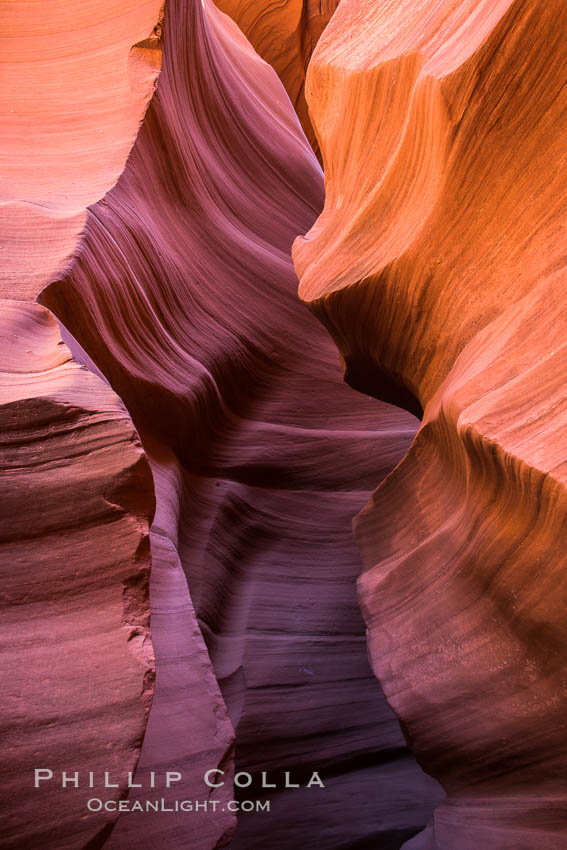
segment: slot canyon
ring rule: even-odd
[[[566,219],[567,7],[559,0],[89,0],[7,0],[2,11],[0,270],[0,552],[4,672],[1,847],[19,850],[265,850],[561,850],[567,846],[567,583],[563,584],[567,533],[565,223]]]

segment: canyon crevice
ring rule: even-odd
[[[2,632],[6,673],[1,725],[4,743],[1,846],[23,849],[257,850],[401,850],[560,850],[566,842],[564,541],[566,537],[565,381],[565,128],[567,121],[567,11],[561,0],[283,0],[166,0],[55,1],[13,0],[1,47],[3,69],[0,223],[0,416]],[[103,788],[59,778],[70,771],[117,780]],[[181,799],[203,804],[190,812],[167,809]],[[91,809],[91,797],[108,798],[109,808]],[[241,808],[269,800],[269,813]],[[34,788],[34,770],[53,773]],[[212,788],[204,780],[210,770],[223,780]],[[325,788],[307,786],[315,770]]]
[[[350,523],[372,488],[404,455],[415,428],[411,415],[354,395],[343,383],[334,345],[299,302],[290,253],[293,238],[310,227],[323,203],[323,176],[274,71],[253,52],[234,24],[210,3],[168,3],[162,37],[163,65],[157,89],[125,169],[115,189],[90,210],[80,252],[68,277],[44,290],[42,297],[108,379],[131,413],[152,465],[157,497],[156,532],[186,573],[192,603],[237,737],[236,769],[281,780],[286,769],[301,777],[315,768],[328,776],[328,788],[318,802],[316,788],[271,793],[270,837],[278,847],[335,847],[347,841],[377,840],[394,848],[422,827],[441,794],[410,757],[396,721],[368,667],[364,634],[354,591],[359,566]],[[153,846],[164,825],[155,817],[151,827],[125,815],[114,834],[139,846]],[[265,841],[265,823],[243,813],[231,846],[249,848]],[[152,736],[164,733],[149,724],[145,745],[160,758],[162,750]],[[202,764],[183,772],[202,784]],[[174,620],[164,630],[164,641],[176,641]]]

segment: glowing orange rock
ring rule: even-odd
[[[0,296],[32,299],[65,266],[76,247],[86,216],[86,207],[101,198],[115,183],[122,170],[152,92],[160,61],[159,40],[154,30],[163,0],[114,0],[103,5],[97,0],[69,4],[68,0],[14,0],[6,5],[0,39],[0,62],[2,81],[0,100],[0,124],[2,135],[0,178]]]
[[[327,194],[324,211],[307,236],[296,242],[294,254],[301,295],[328,328],[342,353],[347,379],[356,387],[424,414],[422,426],[407,457],[383,483],[357,522],[356,533],[365,564],[359,586],[373,666],[424,767],[444,784],[449,800],[436,811],[430,832],[409,843],[412,848],[547,848],[563,846],[567,832],[566,623],[567,587],[565,583],[567,402],[565,395],[565,208],[567,173],[562,167],[567,129],[567,9],[562,2],[481,2],[371,3],[343,0],[319,43],[307,75],[308,101],[323,153]]]

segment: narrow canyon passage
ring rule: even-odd
[[[3,4],[0,181],[0,609],[3,676],[0,849],[12,850],[457,850],[565,850],[567,831],[567,454],[566,234],[567,4],[562,0],[182,0],[14,0]]]
[[[152,533],[153,570],[151,599],[157,667],[156,693],[138,772],[176,763],[196,790],[209,767],[231,771],[231,729],[201,638],[202,632],[236,738],[236,770],[268,774],[277,785],[270,815],[242,815],[231,846],[248,850],[270,843],[277,848],[397,848],[425,825],[443,793],[416,765],[368,664],[364,629],[354,588],[360,565],[350,526],[372,490],[406,453],[418,423],[411,415],[358,394],[345,385],[333,340],[299,301],[290,255],[293,238],[309,229],[323,204],[323,176],[275,73],[254,54],[235,27],[209,3],[170,1],[166,11],[163,35],[163,67],[156,92],[118,185],[90,210],[80,252],[68,276],[46,288],[41,298],[73,336],[67,341],[79,360],[91,359],[125,403],[140,434],[155,477],[157,508]],[[157,815],[142,820],[122,814],[108,845],[124,848],[186,847],[181,818]],[[196,816],[192,823],[196,847],[226,841],[233,818]],[[285,770],[302,786],[314,770],[325,780],[326,788],[281,789]],[[239,794],[249,800],[260,792],[256,784]]]

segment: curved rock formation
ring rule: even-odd
[[[151,533],[152,564],[150,588],[152,640],[156,658],[156,687],[139,763],[135,775],[135,784],[142,786],[129,792],[129,813],[121,816],[105,849],[173,850],[190,846],[198,849],[224,847],[234,832],[235,816],[228,805],[233,799],[234,734],[195,614],[178,554],[169,534],[159,526],[164,517],[161,512],[169,503],[158,465],[154,462],[153,469],[157,484],[158,512]],[[224,785],[214,790],[204,783],[205,774],[212,769],[223,770]],[[135,806],[155,805],[156,800],[163,800],[163,811],[140,814]],[[192,811],[174,810],[179,800],[191,801]],[[179,777],[168,786],[164,771],[178,771]],[[212,779],[217,783],[220,774],[213,774]]]
[[[96,0],[71,3],[67,0],[16,0],[6,5],[0,43],[2,75],[0,122],[2,137],[0,192],[0,296],[34,299],[44,286],[60,274],[76,248],[86,219],[86,207],[101,198],[115,183],[122,170],[152,92],[160,61],[159,39],[153,29],[158,21],[162,0],[113,0],[105,5]]]
[[[372,664],[424,768],[443,783],[449,798],[436,812],[429,830],[407,846],[448,850],[559,848],[566,842],[567,738],[564,726],[567,686],[564,570],[565,494],[565,206],[567,174],[561,167],[567,126],[567,7],[553,0],[483,2],[367,3],[343,0],[319,44],[307,74],[308,101],[323,153],[327,191],[325,209],[311,231],[293,247],[302,298],[329,329],[344,359],[347,380],[359,389],[423,413],[423,423],[408,455],[377,491],[357,522],[356,535],[365,561],[359,589],[368,631]]]
[[[257,51],[277,72],[289,95],[306,135],[314,150],[318,153],[318,143],[309,116],[305,93],[305,75],[311,56],[319,38],[338,5],[338,0],[263,0],[215,0],[217,6],[224,12],[232,17]]]
[[[115,801],[126,794],[127,772],[135,770],[153,691],[153,658],[148,631],[149,522],[155,505],[149,468],[130,418],[108,385],[73,361],[51,313],[38,305],[4,300],[0,302],[0,458],[3,509],[0,518],[0,563],[2,586],[0,629],[3,648],[2,716],[2,847],[54,848],[100,847],[118,814],[87,810],[89,770],[101,786],[106,770],[114,787],[107,789],[106,798]],[[35,769],[52,770],[52,779],[45,778],[34,788]],[[62,790],[62,771],[68,772],[70,782]],[[74,787],[74,771],[79,773],[79,787]]]
[[[240,792],[247,799],[258,797],[257,774],[266,770],[279,786],[269,793],[274,813],[242,815],[233,845],[251,850],[269,841],[279,848],[333,848],[379,841],[382,848],[396,848],[424,825],[441,793],[410,758],[397,723],[368,667],[364,631],[353,588],[359,565],[351,533],[351,518],[366,502],[372,484],[390,471],[406,451],[416,427],[410,415],[353,394],[344,384],[332,341],[299,302],[290,251],[295,236],[309,228],[323,204],[322,174],[275,73],[253,51],[236,26],[207,0],[170,0],[164,20],[163,65],[158,86],[125,169],[115,189],[90,210],[80,252],[68,276],[47,288],[42,296],[124,400],[140,432],[156,480],[159,577],[165,597],[180,590],[179,562],[187,576],[191,597],[237,736],[236,767],[254,774],[254,785]],[[189,822],[164,836],[148,816],[129,820],[128,835],[119,833],[127,818],[120,819],[115,835],[120,847],[186,848]],[[211,699],[219,726],[209,754],[211,768],[226,762],[226,788],[230,793],[230,752],[222,763],[219,741],[229,747],[230,738],[213,684],[189,696],[194,706]],[[190,788],[202,781],[203,762],[196,733],[205,726],[188,725],[177,749]],[[157,694],[142,757],[146,769],[163,758],[164,725],[153,724]],[[191,608],[163,620],[163,648],[174,656],[180,623],[191,634]],[[285,770],[303,785],[312,770],[319,770],[328,787],[284,791]],[[194,837],[196,847],[212,847],[219,814],[210,814],[209,834]],[[78,359],[84,356],[75,341],[69,340]],[[202,657],[196,636],[194,658]]]

